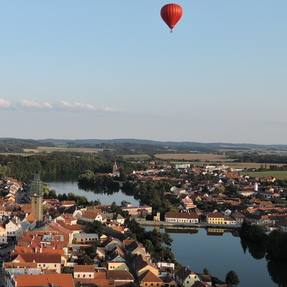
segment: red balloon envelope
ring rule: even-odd
[[[183,14],[183,10],[181,6],[177,4],[170,3],[162,7],[161,12],[161,16],[164,21],[172,31],[173,27],[174,28],[181,18]]]

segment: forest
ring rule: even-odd
[[[43,180],[77,180],[80,174],[84,173],[87,170],[91,170],[94,172],[103,172],[101,173],[111,172],[112,168],[112,164],[111,160],[103,156],[87,155],[81,154],[81,155],[65,153],[53,153],[49,154],[25,156],[17,155],[0,155],[0,176],[11,176],[23,181],[27,181],[32,178],[33,174],[39,171]]]

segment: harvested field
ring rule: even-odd
[[[62,147],[38,147],[34,149],[24,149],[24,152],[27,153],[43,153],[62,152],[66,152],[83,153],[98,153],[103,151],[102,149],[92,148],[80,148]]]
[[[168,160],[176,160],[193,161],[197,160],[198,161],[214,161],[212,162],[219,161],[225,161],[226,159],[226,157],[224,155],[208,153],[191,153],[183,154],[171,153],[169,154],[155,154],[155,156],[157,159]]]

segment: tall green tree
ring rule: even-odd
[[[240,282],[239,278],[235,271],[229,271],[226,276],[226,277],[225,281],[228,286],[232,286],[236,285],[235,286],[239,284]]]

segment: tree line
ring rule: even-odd
[[[273,154],[275,153],[269,154],[262,154],[255,152],[245,152],[247,153],[242,153],[238,154],[238,153],[229,155],[231,158],[236,160],[236,162],[251,162],[262,163],[262,168],[264,168],[264,164],[266,163],[270,163],[270,164],[274,163],[279,164],[286,164],[287,166],[287,155],[283,154]]]
[[[50,153],[52,154],[26,156],[16,155],[0,155],[0,176],[11,176],[23,181],[27,181],[32,178],[33,174],[40,171],[42,179],[47,180],[77,180],[79,175],[83,173],[87,170],[91,170],[94,172],[110,172],[112,168],[111,161],[102,156],[88,155],[80,155],[65,153]]]

